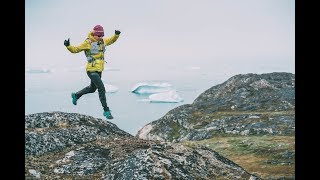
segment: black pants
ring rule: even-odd
[[[109,107],[107,105],[105,92],[105,88],[103,83],[101,79],[101,76],[102,72],[87,72],[88,77],[91,79],[90,85],[84,88],[76,93],[76,98],[79,99],[82,95],[95,92],[96,90],[97,89],[98,89],[99,97],[101,104],[105,112],[109,110]]]

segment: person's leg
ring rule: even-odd
[[[90,79],[91,80],[90,85],[75,93],[72,93],[73,103],[75,106],[77,103],[77,101],[82,95],[95,92],[97,88],[95,84],[93,82],[88,72],[87,73],[87,74]]]
[[[99,96],[100,101],[104,111],[104,117],[105,115],[108,119],[112,119],[113,118],[110,112],[110,110],[108,106],[107,105],[105,92],[105,88],[103,83],[101,79],[101,72],[92,72],[94,73],[90,73],[89,76],[92,82],[94,83],[98,90]]]

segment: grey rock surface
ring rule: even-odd
[[[142,139],[178,142],[189,140],[201,140],[211,138],[218,135],[294,135],[295,131],[295,75],[291,73],[278,72],[273,73],[259,74],[242,74],[233,76],[221,84],[216,85],[210,88],[198,96],[192,104],[188,104],[182,105],[171,110],[161,118],[146,125],[138,131],[136,136]]]
[[[75,113],[55,112],[47,112],[43,113],[31,114],[25,116],[25,175],[26,179],[121,179],[210,179],[259,179],[259,178],[247,172],[243,168],[214,151],[203,146],[191,147],[187,147],[180,144],[139,139],[123,131],[111,122],[85,115]]]

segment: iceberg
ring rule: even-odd
[[[183,100],[178,94],[175,90],[171,90],[169,91],[153,94],[149,96],[150,102],[165,103],[175,103],[182,102]]]
[[[178,94],[176,90],[173,88],[171,84],[167,83],[164,83],[157,82],[153,83],[137,83],[131,90],[131,92],[138,94],[149,94],[148,99],[142,99],[137,101],[142,101],[146,102],[146,101],[154,103],[175,103],[182,102],[183,100]]]
[[[150,102],[150,99],[140,99],[136,101],[143,102]]]
[[[117,92],[119,88],[113,85],[109,84],[105,84],[105,87],[106,93],[112,93]]]
[[[33,69],[27,68],[25,71],[25,72],[30,73],[49,73],[50,71],[50,70],[45,68],[39,69]]]
[[[163,92],[172,90],[172,85],[168,83],[139,83],[135,85],[131,90],[132,93],[141,94],[150,94]]]

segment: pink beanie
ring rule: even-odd
[[[95,36],[99,36],[100,37],[104,36],[104,30],[102,26],[100,25],[96,25],[93,29],[93,33]]]

